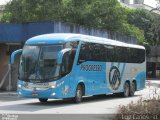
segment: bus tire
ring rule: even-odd
[[[136,83],[133,81],[130,88],[130,96],[134,96],[134,94],[136,90]]]
[[[114,95],[118,97],[122,97],[123,95],[123,93],[113,93]]]
[[[39,101],[42,102],[47,102],[49,100],[46,98],[39,98]]]
[[[128,97],[130,93],[130,87],[128,82],[125,82],[124,87],[123,97]]]
[[[83,89],[82,85],[78,85],[76,90],[76,94],[74,99],[75,103],[79,103],[82,102],[83,90]]]
[[[106,97],[106,94],[100,94],[98,95],[92,95],[95,97]]]

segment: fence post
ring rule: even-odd
[[[11,64],[8,64],[9,72],[9,85],[8,89],[10,92],[12,88],[11,83]]]

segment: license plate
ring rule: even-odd
[[[38,94],[36,93],[32,93],[32,96],[38,96]]]
[[[49,83],[34,83],[30,86],[35,87],[48,87],[49,85]]]

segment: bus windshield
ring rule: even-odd
[[[27,82],[48,82],[53,81],[58,79],[60,72],[60,67],[57,63],[57,60],[58,52],[63,49],[63,45],[51,45],[39,46],[28,45],[24,46],[22,55],[20,60],[19,73],[19,79],[23,80]]]

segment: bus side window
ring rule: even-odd
[[[107,45],[105,46],[106,50],[106,62],[110,62],[114,61],[114,47],[109,45]]]
[[[85,43],[81,44],[81,46],[79,56],[78,63],[81,63],[81,61],[87,61],[91,59],[90,56],[91,58],[91,54],[88,52],[90,52],[89,47],[90,46],[85,44],[87,43]]]

